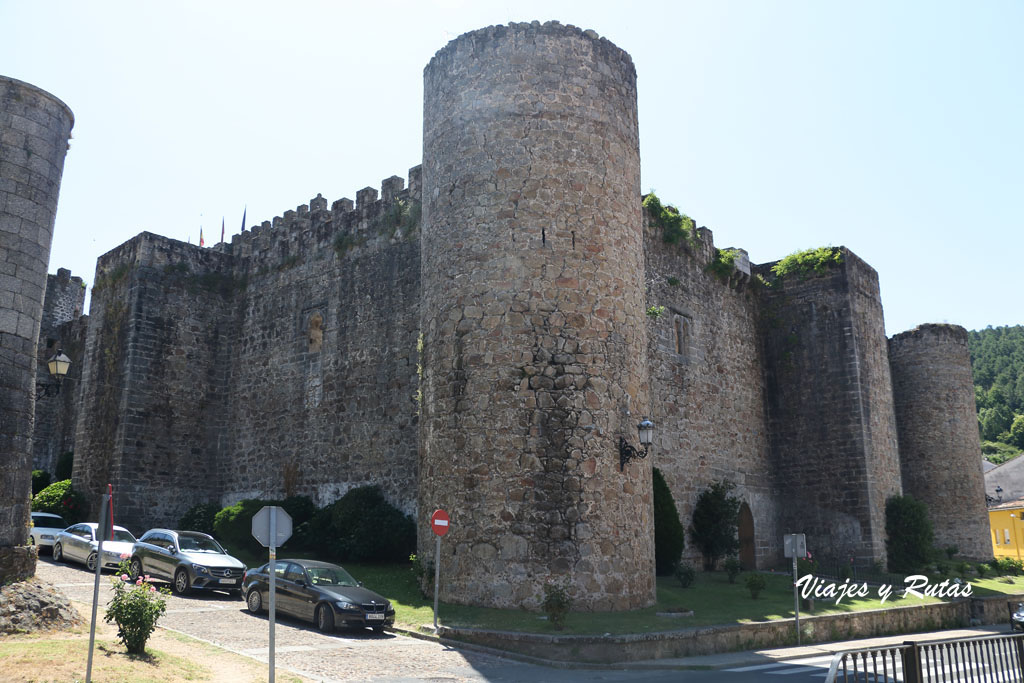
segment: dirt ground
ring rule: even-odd
[[[158,627],[147,643],[147,657],[129,656],[117,637],[116,626],[103,622],[101,609],[97,618],[96,645],[93,656],[93,680],[97,683],[115,682],[136,683],[176,683],[182,681],[237,681],[241,683],[265,681],[268,674],[267,665],[177,633]],[[0,681],[26,683],[84,681],[87,667],[90,608],[80,603],[73,603],[86,621],[86,627],[70,632],[50,632],[0,636]],[[310,679],[277,669],[277,681],[304,683]]]

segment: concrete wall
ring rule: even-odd
[[[30,84],[0,76],[0,416],[0,536],[0,556],[12,552],[10,548],[27,541],[31,487],[33,418],[35,398],[36,354],[52,235],[65,156],[73,120],[72,112],[63,102]],[[11,564],[11,576],[0,576],[0,582],[17,574],[31,573],[23,563]],[[9,565],[0,557],[0,567]]]

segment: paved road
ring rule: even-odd
[[[444,645],[437,642],[388,633],[383,634],[343,632],[325,636],[301,622],[279,617],[275,630],[276,650],[275,663],[280,670],[291,670],[316,680],[402,683],[414,681],[429,681],[438,683],[517,682],[542,683],[574,683],[582,681],[664,683],[681,680],[710,680],[705,672],[691,679],[690,672],[658,670],[628,670],[554,669]],[[226,594],[197,592],[187,597],[170,596],[167,611],[159,624],[232,651],[266,663],[268,647],[268,619],[247,613],[243,600],[229,598]],[[39,560],[37,576],[55,585],[74,600],[92,604],[93,576],[82,565],[54,563],[48,555]],[[101,586],[101,607],[109,600],[109,574],[105,574]]]

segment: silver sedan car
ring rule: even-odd
[[[246,567],[242,562],[233,557],[209,535],[199,532],[162,529],[150,529],[140,538],[131,551],[131,576],[133,580],[142,574],[170,582],[175,594],[183,595],[194,589],[209,589],[226,591],[240,597],[242,580]]]
[[[58,562],[71,560],[84,563],[90,571],[95,571],[98,545],[96,523],[81,523],[69,527],[55,535],[53,547],[53,560]],[[113,540],[104,538],[102,568],[117,569],[121,561],[129,556],[136,539],[127,529],[119,526],[113,526]]]

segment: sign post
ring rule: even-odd
[[[112,493],[112,487],[108,483],[108,493],[102,496],[97,528],[97,544],[92,611],[91,617],[89,649],[87,663],[86,682],[91,683],[91,675],[97,613],[99,588],[101,577],[103,550],[103,540],[113,532],[111,503]]]
[[[449,529],[449,516],[444,510],[438,509],[431,515],[431,527],[436,536],[436,548],[434,560],[435,568],[434,595],[434,633],[439,632],[438,617],[439,574],[440,564],[440,552],[441,537],[445,535]]]
[[[268,659],[269,667],[268,683],[275,683],[275,627],[276,605],[276,549],[290,538],[292,534],[292,520],[290,516],[284,509],[277,506],[265,506],[252,517],[251,533],[262,545],[269,548],[269,563],[268,567],[269,581],[269,655]]]
[[[805,534],[788,534],[784,536],[784,557],[792,557],[794,604],[795,623],[796,629],[797,645],[800,645],[801,640],[801,636],[799,624],[799,601],[797,584],[798,578],[797,558],[806,557],[806,543]]]

